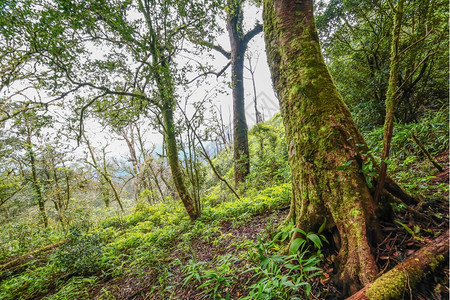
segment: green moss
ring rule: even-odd
[[[435,270],[440,264],[444,259],[445,257],[443,255],[439,255],[435,256],[431,253],[427,253],[429,257],[430,261],[429,266],[431,270]]]
[[[366,297],[369,299],[375,299],[379,300],[386,299],[395,299],[396,295],[400,295],[406,286],[407,280],[407,273],[394,269],[393,269],[381,278],[375,281],[366,292]]]
[[[354,208],[353,208],[350,213],[350,215],[354,218],[356,218],[362,215],[363,213],[360,209]]]
[[[381,300],[388,299],[395,299],[400,298],[407,286],[405,285],[414,286],[428,272],[419,266],[412,263],[408,264],[401,270],[395,268],[390,271],[375,281],[366,291],[366,298],[371,299]],[[444,260],[444,255],[439,255],[435,256],[433,253],[424,251],[424,253],[429,261],[428,265],[431,270],[436,269],[440,262]],[[419,258],[415,258],[415,262],[419,262]]]

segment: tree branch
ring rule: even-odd
[[[262,32],[263,28],[262,24],[258,23],[257,23],[253,29],[247,32],[243,38],[242,43],[246,46],[250,40],[258,34]]]
[[[221,76],[231,64],[231,62],[229,62],[218,72],[210,71],[202,73],[186,83],[188,85],[200,78],[200,77],[210,75],[216,75],[217,78]]]
[[[225,50],[222,46],[218,45],[205,41],[201,40],[190,40],[193,42],[200,45],[205,46],[211,49],[215,50],[223,55],[228,59],[231,59],[231,54],[230,52]]]
[[[192,126],[188,120],[187,116],[184,111],[180,106],[178,102],[177,105],[180,109],[180,110],[183,114],[186,120],[187,125],[191,128],[201,147],[203,151],[203,155],[208,162],[218,179],[225,183],[230,190],[231,191],[232,191],[237,198],[237,199],[241,199],[240,198],[238,194],[232,187],[225,178],[222,177],[218,172],[211,160],[203,144],[196,131],[192,127]]]
[[[395,93],[395,94],[397,94],[396,98],[400,96],[399,91],[403,88],[406,83],[411,77],[412,76],[416,73],[419,67],[429,59],[427,58],[429,58],[438,52],[439,51],[435,51],[431,53],[428,53],[426,57],[421,61],[419,63],[409,75],[408,73],[408,75],[403,82],[397,89]]]
[[[79,123],[79,134],[77,139],[78,147],[79,145],[81,140],[83,128],[83,124],[84,114],[87,108],[88,108],[95,103],[98,99],[107,95],[106,91],[105,93],[99,95],[95,97],[88,103],[81,108]]]

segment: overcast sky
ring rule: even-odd
[[[263,33],[259,33],[249,44],[247,54],[253,54],[252,67],[256,69],[255,76],[256,94],[260,113],[264,113],[265,120],[269,119],[279,110],[278,101],[274,94],[265,52],[265,47]],[[123,156],[128,155],[128,149],[123,141],[114,141],[109,138],[107,132],[102,131],[102,127],[94,122],[89,122],[87,129],[94,142],[92,143],[98,147],[108,141],[110,152],[112,156],[122,155]],[[244,71],[244,82],[246,113],[249,129],[255,124],[254,95],[250,72],[246,69]],[[231,88],[227,88],[228,95],[224,94],[219,94],[213,98],[214,105],[221,108],[225,125],[229,125],[232,119],[232,102]],[[261,15],[262,9],[253,7],[245,6],[244,30],[247,31],[252,28],[257,20],[262,23],[262,19]],[[202,99],[206,92],[213,90],[215,85],[223,80],[230,81],[231,77],[230,67],[219,81],[214,75],[210,75],[206,81],[209,84],[198,90],[194,96],[198,99]],[[214,58],[213,64],[219,71],[227,64],[227,60],[222,54],[213,52]],[[161,134],[156,132],[148,135],[147,140],[156,145],[156,149],[161,150],[162,138]],[[227,32],[218,38],[218,42],[224,49],[229,50],[230,48]],[[244,63],[248,67],[248,60]],[[192,114],[192,111],[188,112],[188,114]],[[83,151],[78,149],[77,152]]]

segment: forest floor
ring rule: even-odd
[[[150,268],[136,272],[131,271],[118,278],[106,278],[92,289],[90,294],[94,298],[108,290],[113,299],[213,299],[210,292],[204,293],[209,288],[214,288],[213,284],[200,286],[200,276],[206,276],[200,270],[202,265],[221,264],[224,257],[231,262],[227,267],[234,270],[235,276],[231,277],[223,276],[222,280],[231,299],[236,299],[248,293],[248,286],[256,282],[258,278],[253,278],[254,272],[248,271],[248,253],[258,241],[257,237],[270,238],[272,234],[285,219],[289,209],[277,209],[271,212],[251,217],[247,221],[236,224],[231,221],[222,221],[219,229],[211,236],[199,236],[190,240],[188,245],[182,248],[175,245],[170,249],[165,262],[167,266],[166,274],[156,273]],[[436,160],[445,167],[444,171],[431,176],[427,184],[426,194],[421,196],[427,201],[414,208],[419,214],[401,208],[395,212],[394,223],[382,222],[382,230],[386,239],[377,246],[375,255],[380,270],[384,273],[425,245],[432,242],[435,237],[449,228],[448,218],[449,214],[448,189],[444,193],[445,199],[434,197],[439,187],[449,183],[448,152],[437,155]],[[449,266],[447,262],[437,274],[432,274],[410,291],[405,293],[405,299],[449,299]],[[339,289],[332,283],[333,269],[330,262],[326,260],[323,266],[324,272],[322,278],[317,278],[311,293],[313,299],[342,299]],[[192,272],[192,280],[185,279],[188,272]],[[221,272],[215,272],[216,277],[220,280]],[[412,165],[411,172],[416,171]],[[160,281],[166,281],[163,286]],[[195,273],[199,274],[197,279]]]
[[[245,223],[239,226],[233,226],[232,221],[225,221],[221,223],[219,231],[205,240],[200,237],[195,238],[190,241],[189,253],[186,253],[180,249],[176,248],[172,250],[167,260],[178,263],[169,266],[170,277],[166,279],[171,281],[171,288],[163,290],[154,288],[155,284],[160,278],[155,277],[151,270],[146,270],[145,276],[126,276],[123,278],[118,278],[108,281],[101,285],[96,286],[92,294],[95,298],[96,291],[113,287],[112,294],[118,299],[194,299],[210,299],[209,295],[201,294],[206,288],[198,289],[198,286],[193,284],[184,284],[185,274],[182,269],[182,266],[187,264],[194,259],[197,264],[212,262],[218,257],[226,255],[231,255],[236,258],[241,257],[247,253],[247,246],[257,242],[257,236],[267,235],[272,230],[282,223],[287,216],[289,210],[285,209],[252,217]],[[238,279],[229,289],[231,299],[236,299],[245,294],[245,287],[249,284],[253,274],[249,273],[239,274]],[[236,259],[232,268],[245,270],[245,261],[240,259]],[[270,224],[271,228],[267,228],[265,224]]]
[[[141,207],[128,215],[105,218],[85,231],[69,231],[63,243],[60,237],[39,246],[55,243],[50,251],[31,252],[17,256],[12,256],[0,264],[0,299],[10,300],[21,299],[127,299],[131,300],[156,299],[239,299],[266,287],[267,280],[278,295],[269,299],[288,299],[295,294],[300,299],[344,299],[340,289],[333,280],[336,276],[332,260],[338,250],[324,247],[320,255],[311,247],[308,255],[319,257],[315,266],[322,270],[321,276],[311,275],[309,281],[302,277],[302,284],[308,283],[311,290],[308,297],[304,286],[300,289],[289,289],[281,283],[291,261],[279,262],[279,251],[285,248],[293,225],[284,223],[288,214],[291,191],[289,182],[252,192],[240,199],[222,198],[219,193],[212,199],[205,199],[205,206],[201,217],[194,224],[188,219],[182,207],[173,202]],[[402,162],[393,178],[410,193],[414,194],[421,202],[414,207],[407,207],[402,204],[393,205],[393,222],[380,221],[384,240],[373,248],[380,272],[386,272],[424,246],[433,242],[434,238],[446,231],[449,226],[449,174],[448,153],[444,152],[434,158],[444,167],[444,172],[438,172],[429,162],[419,159]],[[410,291],[405,291],[404,299],[449,299],[449,266],[447,262]],[[279,265],[277,276],[266,267],[260,268],[266,258]],[[17,267],[1,270],[10,262],[18,258],[25,258]],[[286,237],[284,241],[279,240],[280,235]],[[261,299],[254,296],[245,299]]]

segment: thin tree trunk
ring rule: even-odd
[[[128,128],[131,136],[129,138],[127,134],[127,133],[123,128],[121,132],[121,133],[128,147],[133,168],[133,171],[136,178],[134,182],[135,190],[135,200],[137,201],[139,196],[140,190],[140,180],[142,176],[142,174],[140,174],[140,170],[136,153],[135,144],[133,136],[133,129],[132,124],[129,124]]]
[[[231,48],[231,65],[233,104],[233,122],[234,144],[234,161],[235,185],[237,186],[241,183],[245,182],[246,177],[249,173],[250,169],[248,141],[248,130],[245,113],[245,98],[243,82],[244,58],[248,43],[252,38],[262,31],[262,27],[259,23],[251,30],[244,35],[243,30],[243,21],[242,0],[228,1],[227,12],[227,27]]]
[[[190,127],[195,137],[198,141],[202,149],[203,153],[203,155],[209,164],[218,179],[225,183],[229,189],[233,192],[237,199],[241,199],[237,193],[232,187],[218,172],[210,158],[200,138],[189,122],[187,116],[184,111],[182,112],[186,120],[186,124]]]
[[[90,155],[93,162],[91,165],[96,169],[108,184],[113,192],[115,200],[117,201],[119,205],[122,212],[124,212],[124,209],[122,203],[120,199],[120,196],[111,179],[106,168],[105,153],[103,156],[104,171],[99,168],[95,155],[89,141],[83,131],[83,136],[87,144]],[[106,201],[104,206],[108,207],[108,203]]]
[[[426,149],[424,146],[417,137],[413,134],[412,133],[412,138],[417,145],[418,145],[421,150],[425,155],[430,162],[441,172],[443,172],[443,170],[442,166],[438,163],[436,161]]]
[[[255,113],[255,120],[256,124],[259,124],[262,120],[260,113],[258,110],[257,99],[257,94],[255,78],[255,74],[256,66],[253,70],[251,59],[251,57],[248,57],[249,67],[247,68],[251,75],[252,84],[253,90],[253,98]]]
[[[45,204],[42,193],[42,187],[39,181],[37,174],[36,165],[36,161],[34,152],[32,148],[31,135],[31,131],[27,126],[27,143],[26,148],[30,160],[30,164],[32,173],[32,182],[33,188],[38,205],[42,220],[46,229],[48,226],[48,220],[45,208]]]
[[[387,174],[387,160],[389,156],[394,124],[395,104],[397,95],[398,72],[400,63],[399,52],[399,48],[403,10],[403,0],[399,0],[396,10],[392,5],[392,8],[395,12],[394,19],[393,36],[392,41],[391,54],[390,75],[388,89],[386,97],[386,114],[384,127],[383,144],[380,167],[375,196],[375,201],[379,201],[384,188],[385,181]]]

